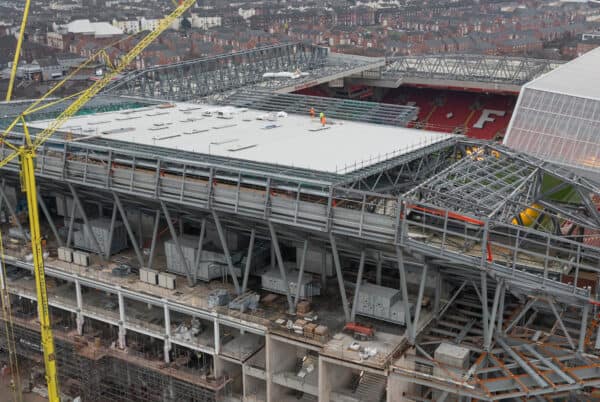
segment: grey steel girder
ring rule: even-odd
[[[328,53],[326,48],[304,44],[297,42],[291,43],[265,46],[250,50],[181,62],[162,66],[152,67],[132,72],[105,89],[105,93],[118,94],[155,99],[162,99],[183,101],[207,96],[254,84],[264,80],[263,75],[268,72],[287,71],[308,71],[321,67],[325,64]]]
[[[565,62],[552,60],[512,57],[479,55],[471,54],[445,55],[434,55],[410,56],[388,58],[386,67],[383,75],[400,75],[404,77],[433,78],[455,81],[483,81],[487,83],[505,83],[521,85],[544,73],[549,72]]]

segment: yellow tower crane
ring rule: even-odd
[[[29,114],[24,112],[11,123],[0,138],[0,142],[13,150],[10,154],[0,161],[0,168],[18,157],[21,167],[21,180],[22,188],[27,196],[33,264],[36,288],[41,335],[49,402],[60,402],[54,342],[51,326],[44,269],[38,209],[34,161],[36,149],[48,139],[70,118],[78,112],[81,108],[133,62],[137,56],[179,17],[198,0],[180,0],[176,9],[162,20],[156,28],[146,36],[129,52],[121,60],[117,67],[103,76],[86,90],[78,94],[77,98],[44,130],[32,137],[29,132],[25,118]],[[13,128],[21,122],[23,128],[25,139],[24,145],[15,145],[6,140]],[[16,66],[13,66],[13,74],[16,74]],[[25,14],[23,21],[28,20]],[[22,26],[21,37],[24,30]],[[6,97],[10,100],[10,94]],[[29,113],[34,110],[30,108]]]

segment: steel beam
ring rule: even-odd
[[[501,348],[531,377],[539,386],[543,388],[548,387],[549,384],[545,380],[526,362],[522,359],[520,355],[513,350],[501,337],[498,337],[496,341]]]
[[[294,308],[298,308],[297,307],[300,297],[300,291],[302,280],[304,274],[306,262],[306,258],[308,246],[308,240],[304,240],[303,247],[301,258],[298,276],[296,289],[296,293],[294,299]],[[325,269],[325,267],[322,268]]]
[[[219,218],[216,212],[213,209],[212,212],[213,218],[223,250],[227,264],[229,275],[230,275],[235,288],[236,294],[239,295],[241,290],[239,284],[237,277],[235,273],[227,241],[226,237]]]
[[[68,247],[72,246],[71,245],[73,233],[74,221],[75,221],[76,207],[75,202],[72,202],[71,210],[70,213],[68,231],[66,245]],[[65,201],[65,209],[67,208],[66,203]]]
[[[569,384],[574,384],[577,382],[573,378],[568,375],[549,359],[545,357],[535,350],[535,346],[527,344],[520,345],[547,367],[553,371],[565,381]]]
[[[482,311],[483,315],[482,319],[484,339],[488,339],[490,330],[489,329],[489,323],[490,325],[489,316],[488,296],[487,279],[487,274],[485,270],[481,270],[480,274],[481,278],[481,291]]]
[[[551,308],[555,317],[569,344],[572,349],[576,349],[576,347],[569,333],[566,328],[562,319],[559,314],[553,301],[551,300],[547,300],[547,301]]]
[[[179,257],[180,258],[185,269],[187,274],[188,284],[193,287],[193,281],[192,277],[191,270],[183,252],[179,238],[178,234],[173,224],[170,213],[165,203],[161,201],[161,205],[163,213],[167,222],[171,236],[175,244],[175,247]]]
[[[248,280],[251,268],[252,268],[252,261],[255,238],[256,232],[255,228],[252,228],[251,231],[248,249],[246,260],[245,269],[243,275],[243,279],[241,293],[245,293],[247,288]],[[300,287],[298,285],[298,290]]]
[[[59,234],[55,224],[47,208],[46,204],[41,196],[39,186],[37,190],[37,195],[38,203],[51,229],[57,241],[59,248],[65,244]]]
[[[151,244],[149,253],[148,264],[148,268],[152,268],[154,259],[157,239],[158,235],[158,231],[160,222],[160,214],[161,216],[160,210],[156,210],[153,228]]]
[[[200,232],[198,242],[198,248],[196,254],[196,258],[194,262],[193,283],[196,284],[197,280],[198,272],[200,268],[200,264],[202,256],[204,239],[206,230],[206,218],[202,218]],[[244,291],[242,289],[242,294]]]
[[[121,202],[120,198],[116,192],[113,192],[114,200],[118,210],[131,242],[139,264],[140,264],[140,268],[144,266],[144,259],[134,234],[129,223],[126,212]]]
[[[462,291],[469,281],[465,280],[463,282],[443,308],[439,313],[437,316],[438,319],[441,318],[450,306],[455,300]]]
[[[496,315],[498,312],[498,308],[500,300],[501,293],[504,293],[504,285],[503,280],[497,283],[495,291],[493,304],[490,319],[489,317],[488,331],[484,340],[484,350],[489,351],[490,349],[494,332],[494,327],[496,323]]]
[[[110,224],[108,237],[106,241],[106,251],[105,253],[106,259],[109,259],[111,255],[112,243],[113,238],[114,234],[114,230],[116,222],[117,211],[117,207],[115,202],[113,202],[113,204]]]
[[[365,263],[365,250],[361,250],[361,252],[356,283],[355,287],[352,307],[350,321],[355,322],[356,310],[358,305],[360,288],[362,281]]]
[[[335,237],[333,233],[329,232],[329,237],[332,250],[333,259],[340,293],[342,301],[342,305],[346,321],[350,321],[351,318],[347,298],[343,277],[339,255],[336,241]]]
[[[416,338],[418,327],[418,322],[420,315],[424,293],[425,285],[427,277],[428,267],[428,263],[424,263],[422,270],[421,279],[415,312],[412,328],[412,333],[411,331],[410,337],[414,343]]]
[[[410,343],[414,343],[415,339],[410,335],[413,334],[413,327],[410,309],[407,286],[406,275],[403,252],[401,248],[397,246],[396,250],[396,254],[399,273],[400,278],[401,296],[402,298],[406,325]]]
[[[537,300],[537,298],[531,298],[526,304],[522,310],[519,313],[508,325],[504,330],[504,334],[508,334],[508,333],[524,316],[528,311],[535,303]]]
[[[585,341],[587,330],[587,324],[590,307],[590,303],[586,303],[582,309],[582,317],[580,327],[580,329],[578,347],[578,352],[584,352],[585,346]]]
[[[73,197],[74,202],[79,210],[82,216],[84,223],[85,227],[87,228],[94,243],[94,245],[97,249],[98,254],[103,261],[104,258],[100,244],[93,231],[86,213],[84,208],[75,189],[71,183],[67,183]]]
[[[287,301],[288,303],[288,310],[290,313],[294,313],[294,304],[292,298],[289,284],[287,276],[287,272],[283,262],[280,247],[275,229],[272,223],[268,220],[268,225],[270,232],[271,236],[271,240],[274,250],[275,254],[281,277],[284,283]],[[300,287],[300,283],[296,286]]]

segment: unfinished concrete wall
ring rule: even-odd
[[[335,402],[335,398],[332,398],[332,392],[349,387],[354,370],[352,368],[336,364],[326,361],[320,356],[319,359],[319,402]]]

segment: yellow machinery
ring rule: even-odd
[[[534,203],[529,207],[519,213],[519,215],[512,220],[512,224],[516,225],[520,225],[528,227],[532,225],[538,218],[542,212],[543,208],[540,204]]]
[[[48,397],[50,402],[60,402],[54,343],[46,288],[38,209],[34,159],[36,149],[49,138],[70,118],[78,112],[82,107],[134,61],[136,57],[179,17],[198,0],[182,0],[174,11],[162,20],[156,29],[143,38],[134,48],[121,59],[119,65],[85,91],[78,93],[78,97],[45,129],[34,137],[30,135],[25,119],[27,115],[39,110],[31,107],[12,122],[0,138],[3,143],[13,151],[0,162],[0,169],[18,156],[21,166],[21,181],[22,189],[27,195],[34,274],[36,286],[39,318],[41,330],[41,340],[44,356],[46,380],[48,387]],[[15,145],[5,140],[13,128],[20,123],[23,127],[25,138],[25,145]],[[14,76],[17,70],[14,64],[10,81],[14,83]],[[21,45],[24,32],[24,26],[22,26],[19,43]],[[6,99],[10,99],[12,89],[10,89]],[[28,0],[25,12],[27,15],[29,2]],[[23,19],[24,25],[27,19],[26,15]]]

